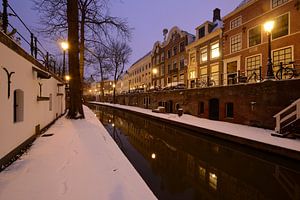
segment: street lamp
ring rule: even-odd
[[[274,27],[274,21],[269,21],[264,24],[264,29],[267,33],[268,37],[268,55],[267,72],[266,79],[273,79],[275,78],[274,75],[272,66],[273,64],[272,65],[271,48],[271,37],[272,31]]]
[[[63,50],[63,65],[62,76],[65,76],[66,60],[65,62],[66,57],[65,59],[66,55],[65,57],[66,51],[67,50],[69,49],[69,44],[66,42],[61,42],[61,47]]]

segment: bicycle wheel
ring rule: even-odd
[[[289,68],[285,68],[278,70],[276,73],[276,78],[279,79],[290,79],[294,76],[294,72],[293,69]]]

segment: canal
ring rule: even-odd
[[[123,152],[159,200],[165,200],[227,199],[232,200],[238,199],[245,200],[257,200],[264,199],[277,200],[300,199],[300,164],[296,161],[284,158],[247,148],[240,145],[207,136],[200,135],[184,129],[163,123],[158,120],[148,119],[137,114],[103,106],[90,106],[105,127]]]

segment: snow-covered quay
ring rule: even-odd
[[[64,118],[59,119],[45,134],[54,134],[48,137],[39,137],[34,143],[27,153],[1,173],[0,174],[0,200],[84,200],[137,200],[156,199],[153,193],[120,150],[103,126],[97,119],[92,111],[86,107],[84,108],[86,119],[80,120],[68,120]]]

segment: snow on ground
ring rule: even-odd
[[[141,108],[132,106],[128,106],[116,104],[103,103],[99,102],[91,102],[91,103],[107,105],[115,107],[129,110],[146,114],[153,116],[170,120],[203,128],[224,133],[226,134],[235,136],[272,145],[280,147],[297,151],[300,153],[300,140],[298,139],[296,140],[271,136],[271,133],[276,133],[272,130],[259,128],[243,125],[231,123],[200,118],[190,115],[184,114],[180,117],[176,114],[155,113],[148,109]]]
[[[86,107],[84,108],[86,119],[80,120],[69,120],[65,118],[59,119],[45,134],[55,134],[49,137],[39,137],[27,153],[0,174],[0,200],[57,200],[61,199],[66,200],[128,200],[157,199],[127,159],[120,150],[103,126],[94,115],[92,111]]]

